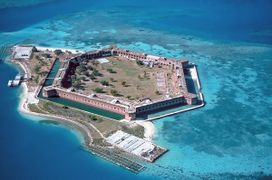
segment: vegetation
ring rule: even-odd
[[[114,90],[114,89],[110,91],[113,96],[120,96],[120,95],[117,90]]]
[[[82,84],[80,79],[78,78],[76,77],[78,76],[72,75],[71,77],[72,83],[72,87],[74,87],[76,89],[80,89]]]
[[[95,66],[96,66],[100,63],[98,61],[94,60],[92,60],[91,63]]]
[[[142,66],[144,65],[143,61],[139,60],[136,60],[137,65]]]
[[[94,68],[93,71],[93,75],[96,76],[102,76],[102,75],[98,70]]]
[[[125,97],[130,100],[132,100],[136,99],[131,96],[129,95]]]
[[[105,80],[101,80],[100,83],[104,86],[109,86],[109,82]]]
[[[107,71],[110,73],[115,73],[117,72],[112,69],[112,68],[108,68]]]
[[[88,64],[87,69],[92,71],[94,69],[90,64],[89,66]]]
[[[39,83],[39,76],[37,76],[39,75],[35,76],[34,81],[36,84]]]
[[[60,55],[64,52],[61,51],[63,50],[57,49],[54,51],[55,55],[59,56]]]
[[[74,73],[71,68],[71,75],[74,74],[78,77],[74,80],[67,83],[68,85],[72,85],[78,89],[79,88],[83,90],[87,93],[104,93],[108,95],[117,96],[123,96],[130,100],[136,99],[136,97],[142,98],[145,97],[150,97],[151,99],[155,99],[160,98],[156,92],[157,88],[156,84],[158,75],[157,74],[162,71],[156,67],[152,68],[148,68],[145,66],[141,66],[137,65],[136,61],[127,61],[119,60],[118,57],[107,57],[110,63],[100,63],[94,60],[89,60],[85,62],[74,62]],[[165,73],[172,73],[172,71],[165,70]],[[142,64],[141,60],[137,60],[139,64]],[[172,76],[167,76],[167,80]]]
[[[131,128],[127,127],[129,126],[123,125],[122,127],[122,131],[123,131],[125,132],[136,136],[142,138],[144,137],[144,127],[139,125],[135,126]]]
[[[126,81],[123,81],[122,84],[124,87],[127,86]]]
[[[104,93],[103,88],[98,88],[98,87],[94,89],[94,92],[99,93]]]
[[[86,66],[82,63],[80,63],[78,67],[77,65],[76,71],[80,74],[81,74],[87,71],[87,70]]]
[[[103,121],[103,119],[95,115],[89,115],[89,119],[92,121],[98,122],[98,123]]]
[[[113,82],[117,82],[114,78],[110,78],[110,81]]]
[[[41,65],[37,64],[34,66],[34,71],[37,75],[38,74],[40,73]]]
[[[157,89],[155,92],[156,95],[161,95],[161,94]]]

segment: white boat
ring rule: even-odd
[[[11,87],[13,84],[13,80],[9,80],[8,83],[8,87]]]

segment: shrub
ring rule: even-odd
[[[60,55],[64,52],[61,51],[63,50],[57,49],[54,51],[55,55],[59,56]]]
[[[72,81],[72,85],[75,89],[79,89],[81,87],[81,83],[80,80],[76,79],[77,80]]]
[[[154,92],[156,93],[154,94],[158,95],[162,95],[161,94],[158,90]]]
[[[111,83],[112,82],[116,82],[117,81],[113,78],[110,78]]]
[[[140,66],[144,65],[143,61],[140,60],[136,60],[136,63]]]
[[[113,96],[119,96],[119,94],[116,90],[112,90],[110,91]]]
[[[116,73],[116,71],[112,70],[114,69],[109,68],[106,70],[110,73]]]
[[[89,117],[92,121],[96,121],[98,118],[94,115],[90,115]]]
[[[39,65],[35,65],[34,70],[35,73],[38,74],[40,72],[41,66]]]
[[[97,69],[93,69],[93,75],[96,76],[102,76],[102,75]]]
[[[100,83],[104,86],[109,86],[109,82],[105,80],[101,80]]]
[[[99,93],[104,93],[103,88],[98,88],[98,87],[94,89],[94,92]]]
[[[123,81],[122,84],[124,86],[126,86],[126,81]]]

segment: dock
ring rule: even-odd
[[[153,162],[168,150],[166,149],[154,144],[151,142],[135,136],[124,132],[120,130],[108,137],[107,137],[106,141],[115,147],[121,150],[145,160],[149,162]]]
[[[95,155],[99,156],[113,163],[126,169],[135,173],[138,173],[144,170],[145,168],[144,166],[136,162],[131,159],[129,159],[122,155],[123,154],[119,152],[119,154],[116,150],[112,149],[111,149],[89,145],[86,150],[90,152]]]
[[[21,74],[17,74],[13,80],[9,80],[8,83],[8,87],[14,87],[19,86],[23,79],[23,76]]]

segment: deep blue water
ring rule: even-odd
[[[39,118],[20,115],[17,110],[20,92],[20,88],[10,88],[6,86],[8,79],[12,78],[18,73],[14,67],[3,63],[0,64],[0,90],[1,94],[0,109],[1,114],[0,139],[0,179],[144,179],[183,179],[219,178],[224,179],[253,179],[271,175],[272,169],[272,120],[271,116],[272,108],[272,73],[271,69],[272,65],[272,18],[271,14],[272,2],[268,0],[253,1],[247,0],[230,0],[220,1],[212,0],[176,1],[156,0],[146,1],[140,0],[124,1],[83,1],[63,0],[16,8],[0,8],[0,45],[22,43],[31,43],[56,47],[63,47],[88,50],[102,47],[112,43],[134,50],[175,58],[186,58],[197,64],[207,105],[201,109],[161,119],[155,123],[156,129],[156,135],[153,141],[171,150],[155,163],[151,165],[143,172],[136,175],[110,163],[83,151],[80,144],[80,137],[66,127],[38,123]]]

